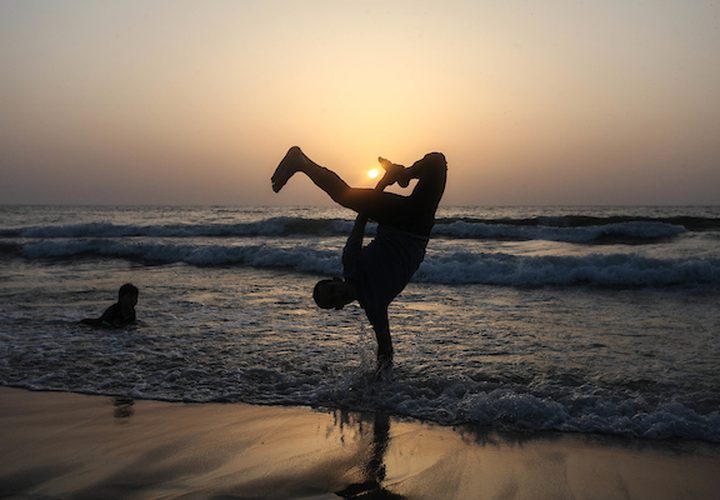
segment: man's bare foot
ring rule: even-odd
[[[306,160],[305,156],[299,147],[293,146],[288,151],[277,167],[271,179],[273,191],[277,193],[280,191],[290,178],[294,174],[300,169]]]
[[[401,165],[393,163],[386,159],[378,156],[378,161],[385,171],[389,181],[389,185],[396,182],[403,188],[408,187],[410,179],[406,173],[406,168]]]

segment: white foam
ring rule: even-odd
[[[464,251],[445,253],[430,253],[412,279],[417,282],[452,284],[478,284],[518,286],[571,285],[582,284],[606,286],[720,285],[720,261],[716,259],[695,258],[675,259],[655,259],[632,254],[593,254],[585,256],[517,256],[501,253],[477,253]],[[84,240],[44,240],[24,245],[23,254],[29,259],[78,257],[85,255],[135,260],[147,263],[185,263],[199,266],[234,265],[267,268],[288,268],[296,271],[333,275],[341,274],[340,259],[338,252],[305,245],[283,248],[267,245],[200,245],[96,239]]]
[[[656,259],[630,254],[595,254],[584,256],[515,256],[502,253],[488,253],[455,252],[447,254],[436,254],[427,258],[416,274],[415,281],[457,284],[480,284],[524,286],[587,284],[605,286],[652,286],[710,284],[720,284],[720,261],[713,259],[692,258],[684,259]]]
[[[148,263],[175,263],[180,262],[199,266],[226,265],[230,264],[257,267],[278,267],[291,268],[300,272],[334,273],[339,267],[339,257],[336,251],[318,250],[305,246],[299,246],[291,248],[279,248],[264,244],[256,245],[189,245],[182,244],[91,239],[89,240],[45,240],[23,246],[23,254],[29,258],[63,258],[87,255],[137,260]]]
[[[554,431],[610,434],[636,438],[657,439],[680,438],[720,442],[720,411],[700,412],[674,400],[670,393],[660,403],[648,404],[641,396],[620,392],[614,393],[589,386],[577,387],[558,386],[551,393],[533,394],[517,385],[481,383],[457,376],[452,379],[403,378],[396,376],[392,381],[374,382],[361,370],[347,370],[328,376],[306,366],[299,370],[268,367],[249,367],[236,360],[239,370],[219,372],[196,362],[194,368],[165,368],[157,360],[152,372],[144,372],[142,367],[126,364],[129,373],[115,374],[110,384],[95,370],[86,364],[81,376],[69,369],[46,374],[35,366],[20,378],[2,379],[4,370],[0,367],[0,383],[40,390],[68,390],[97,394],[128,394],[137,398],[193,402],[215,401],[291,405],[305,405],[379,411],[429,420],[448,425],[469,424],[504,430]]]

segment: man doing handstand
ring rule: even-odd
[[[303,172],[337,203],[358,213],[357,219],[343,251],[344,279],[337,278],[320,280],[314,288],[313,297],[318,306],[325,309],[339,309],[356,299],[364,310],[374,330],[378,345],[377,358],[379,367],[391,364],[393,355],[387,311],[390,303],[405,287],[423,260],[430,233],[434,223],[436,210],[445,188],[447,168],[445,157],[440,153],[430,153],[407,168],[379,157],[379,162],[386,172],[375,189],[350,187],[334,172],[313,162],[297,147],[291,147],[271,178],[273,191],[279,192],[293,174]],[[410,196],[383,192],[384,188],[396,182],[406,188],[412,179],[419,179]],[[368,217],[378,223],[376,238],[363,249],[362,242]]]

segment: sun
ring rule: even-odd
[[[378,177],[379,173],[379,171],[377,168],[373,168],[368,171],[368,176],[370,179],[374,179]]]

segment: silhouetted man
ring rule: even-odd
[[[303,172],[337,203],[358,213],[357,219],[343,251],[344,278],[323,279],[315,285],[313,297],[318,306],[325,309],[339,309],[357,299],[372,325],[378,344],[377,357],[379,370],[392,364],[393,352],[387,312],[389,304],[404,288],[423,260],[438,205],[445,188],[447,169],[445,157],[440,153],[430,153],[407,168],[382,158],[378,159],[385,172],[375,189],[351,188],[337,174],[313,162],[297,147],[291,147],[272,176],[272,189],[278,193],[293,174]],[[406,188],[412,179],[419,179],[410,196],[382,192],[384,188],[396,182]],[[378,222],[376,238],[363,249],[362,242],[368,217]]]

